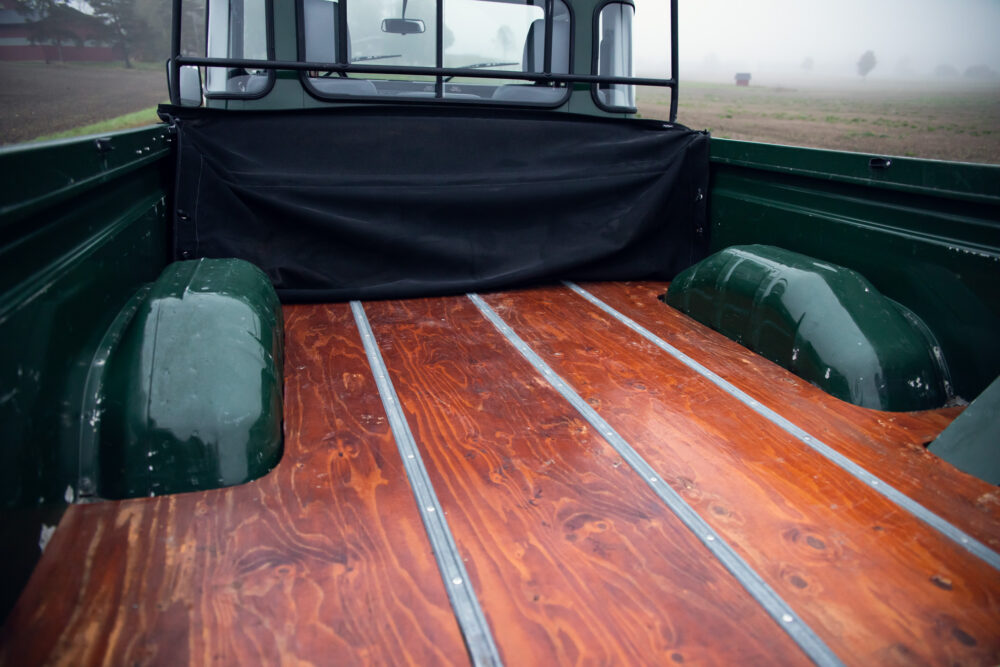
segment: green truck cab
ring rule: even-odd
[[[406,0],[380,3],[342,0],[208,0],[204,55],[181,52],[187,7],[173,0],[173,55],[166,67],[171,104],[160,107],[161,125],[101,136],[1,149],[0,218],[0,426],[5,576],[0,663],[133,661],[145,649],[162,663],[211,662],[211,656],[169,646],[175,631],[151,622],[136,631],[143,648],[109,649],[140,604],[142,573],[116,570],[120,553],[149,553],[174,584],[201,571],[170,568],[191,553],[175,547],[165,524],[122,538],[104,564],[99,554],[74,552],[65,537],[54,554],[44,549],[67,524],[110,509],[118,521],[163,496],[182,498],[229,517],[233,508],[212,505],[215,491],[277,476],[290,432],[310,416],[289,395],[292,376],[327,387],[333,416],[365,375],[286,354],[290,315],[303,305],[351,308],[362,361],[386,411],[384,418],[359,407],[364,423],[389,423],[428,540],[417,554],[440,570],[469,661],[477,664],[515,663],[531,633],[504,640],[506,613],[461,535],[454,536],[434,491],[447,485],[447,475],[425,470],[427,424],[393,407],[424,391],[401,381],[400,362],[364,314],[368,303],[395,303],[398,314],[438,296],[473,304],[536,370],[578,412],[536,425],[540,434],[561,421],[587,420],[707,549],[765,610],[777,633],[817,664],[922,656],[984,662],[1000,657],[1000,630],[979,614],[997,610],[1000,523],[988,497],[1000,480],[1000,345],[1000,167],[720,140],[678,124],[677,0],[662,31],[672,50],[666,78],[634,77],[632,35],[637,10],[629,0]],[[753,548],[707,528],[708,506],[682,497],[692,480],[653,468],[610,426],[619,404],[579,398],[586,388],[553,370],[497,301],[473,293],[541,289],[543,303],[593,297],[586,284],[659,281],[662,300],[643,307],[677,310],[747,348],[748,365],[774,363],[880,424],[923,414],[940,427],[909,455],[938,472],[913,484],[946,490],[945,476],[982,499],[974,528],[925,508],[886,482],[897,466],[863,467],[806,432],[719,370],[652,326],[590,299],[590,303],[646,339],[643,356],[671,353],[753,413],[797,438],[906,515],[944,536],[982,577],[919,571],[939,590],[983,585],[977,609],[941,607],[950,625],[938,651],[921,633],[906,647],[880,637],[890,655],[839,649],[837,623],[780,598],[769,568],[752,568]],[[261,567],[294,568],[311,557],[347,563],[355,556],[318,554],[315,544],[271,528],[256,546],[188,545],[218,558],[207,568],[243,568],[240,583],[248,591]],[[317,662],[379,662],[386,656],[281,624],[281,602],[254,621],[283,638],[267,656],[309,656]],[[91,604],[86,581],[50,579],[57,558],[86,562],[86,573],[121,596]],[[118,619],[89,635],[56,614],[47,622],[40,600]],[[637,118],[635,86],[663,87],[671,94],[668,120]],[[548,620],[560,662],[594,660],[552,616]],[[341,613],[381,627],[364,596],[348,599]],[[629,644],[617,659],[665,662],[682,651],[647,652]],[[796,556],[772,560],[774,576],[798,586]],[[637,577],[660,566],[620,563],[593,542],[593,553]],[[412,322],[426,341],[445,334],[443,317]],[[289,493],[277,513],[305,513],[313,498]],[[624,592],[620,605],[607,610],[612,626],[631,607]],[[189,605],[215,604],[208,583]],[[319,328],[308,333],[308,345],[333,344]],[[683,387],[633,385],[661,397]],[[721,604],[708,614],[731,619],[742,613]],[[464,422],[439,438],[480,431]],[[60,638],[47,649],[24,632]],[[500,484],[509,460],[481,484]],[[297,475],[315,474],[309,463],[296,459]],[[377,446],[370,432],[352,451]],[[309,584],[332,596],[333,580]],[[788,657],[779,640],[765,654]],[[289,598],[313,604],[304,587]],[[193,632],[194,615],[173,621]],[[525,527],[524,550],[539,548]],[[232,627],[233,642],[256,645]],[[414,661],[451,661],[428,652]],[[244,662],[235,648],[220,659]],[[595,342],[579,353],[601,357]],[[469,381],[477,397],[492,390]],[[468,356],[469,369],[490,363]]]

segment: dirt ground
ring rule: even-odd
[[[938,82],[898,84],[791,87],[774,87],[682,82],[678,121],[696,129],[708,129],[718,137],[861,152],[874,154],[991,163],[1000,163],[1000,85],[972,87]],[[128,70],[118,66],[0,62],[0,145],[20,142],[147,108],[166,99],[164,68],[152,66]],[[645,117],[666,118],[669,100],[662,89],[640,89],[638,99],[639,112]]]
[[[30,140],[39,136],[74,128],[144,109],[162,102],[167,98],[165,68],[125,69],[119,66],[80,64],[59,64],[0,62],[0,144],[9,144]]]
[[[847,86],[840,88],[803,88],[737,87],[731,84],[682,83],[677,121],[696,129],[710,129],[713,136],[780,144],[806,146],[887,155],[1000,164],[1000,86],[948,86],[932,82],[873,86]],[[639,112],[646,117],[666,117],[666,97],[663,91],[641,90],[638,99]]]

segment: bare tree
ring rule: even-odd
[[[990,81],[998,78],[998,73],[987,65],[983,64],[979,64],[968,67],[963,74],[967,78],[985,81]]]
[[[29,40],[31,44],[56,44],[59,62],[64,62],[63,45],[69,43],[83,44],[85,38],[78,33],[78,29],[87,25],[92,18],[71,7],[68,3],[57,0],[24,0],[17,5],[17,10],[28,20]],[[48,50],[45,50],[46,63],[50,63]]]
[[[868,50],[862,54],[857,64],[857,68],[858,74],[864,78],[875,68],[877,61],[874,53],[872,50]]]
[[[514,36],[513,32],[509,26],[504,25],[497,29],[496,39],[495,39],[501,50],[504,58],[507,58],[509,53],[514,46]]]
[[[149,37],[149,28],[136,11],[136,0],[89,0],[95,16],[103,19],[111,37],[117,44],[122,51],[125,68],[132,68],[130,57],[134,48]]]
[[[163,61],[169,56],[171,31],[172,24],[171,19],[172,10],[171,3],[160,0],[135,0],[133,8],[134,17],[143,23],[146,29],[146,35],[140,44],[133,44],[133,54],[138,58],[148,61]],[[185,15],[189,12],[189,2],[184,3]]]

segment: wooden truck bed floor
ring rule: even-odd
[[[922,448],[956,416],[956,409],[907,414],[876,412],[844,404],[656,300],[665,283],[605,283],[580,287],[719,377],[722,387],[566,285],[483,295],[482,299],[546,365],[551,375],[537,369],[467,296],[362,304],[395,393],[383,401],[350,304],[286,305],[285,454],[272,474],[243,486],[207,492],[70,506],[3,632],[0,659],[7,664],[281,664],[464,663],[484,645],[473,637],[467,648],[449,597],[472,592],[505,664],[809,663],[804,646],[820,646],[847,664],[994,664],[1000,660],[1000,579],[995,561],[1000,545],[1000,498],[997,489],[941,462]],[[442,511],[467,578],[442,574],[422,518]],[[713,552],[721,543],[757,576],[780,604],[769,611]],[[960,531],[949,536],[886,496],[888,485]],[[407,463],[388,419],[398,400],[419,454]],[[419,508],[406,466],[421,460],[438,504]],[[663,497],[677,497],[700,517],[690,529]],[[860,466],[860,478],[809,445],[818,443]],[[583,412],[556,389],[560,378],[584,402]],[[614,444],[623,440],[647,467],[634,467]],[[587,407],[605,421],[587,422]]]

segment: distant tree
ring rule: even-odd
[[[985,81],[994,80],[998,78],[998,73],[985,64],[979,64],[968,67],[963,74],[966,78]]]
[[[147,61],[163,61],[169,56],[171,33],[171,3],[160,0],[135,0],[133,12],[136,20],[142,22],[145,36],[141,43],[132,45],[136,55]],[[184,2],[185,14],[189,11],[188,2]]]
[[[942,78],[953,78],[959,75],[957,68],[949,64],[939,64],[934,71],[935,76]]]
[[[172,31],[172,12],[171,3],[163,0],[134,0],[134,18],[143,35],[140,41],[132,41],[133,54],[142,60],[154,62],[164,60],[169,57]],[[181,49],[182,55],[204,56],[206,46],[205,23],[205,0],[185,0],[183,4],[182,27],[181,35],[182,39]]]
[[[868,50],[863,53],[857,64],[857,68],[858,74],[864,78],[875,68],[877,61],[874,53],[872,50]]]
[[[73,24],[74,15],[79,13],[64,4],[52,3],[45,16],[30,26],[29,41],[33,44],[55,44],[57,48],[58,62],[64,62],[63,44],[71,43],[82,44],[84,40],[75,32]],[[46,63],[50,63],[47,49],[46,52]]]
[[[806,72],[811,72],[814,67],[814,61],[812,57],[806,57],[801,64],[801,68]]]
[[[507,58],[509,53],[515,44],[514,35],[512,30],[508,25],[504,25],[497,29],[496,40],[503,54],[503,58]]]
[[[184,0],[184,14],[182,18],[182,39],[181,50],[183,54],[199,56],[205,55],[206,51],[207,28],[205,24],[206,13],[205,8],[205,0]]]
[[[149,27],[136,10],[136,0],[88,0],[94,11],[94,15],[102,19],[107,27],[110,38],[116,42],[122,52],[124,64],[127,69],[132,67],[130,56],[135,48],[149,38]]]
[[[85,38],[77,31],[93,19],[73,8],[66,2],[59,0],[24,0],[17,5],[17,9],[28,21],[28,38],[31,44],[56,44],[59,62],[64,62],[63,45],[68,43],[83,44]],[[46,49],[46,63],[50,62]]]

